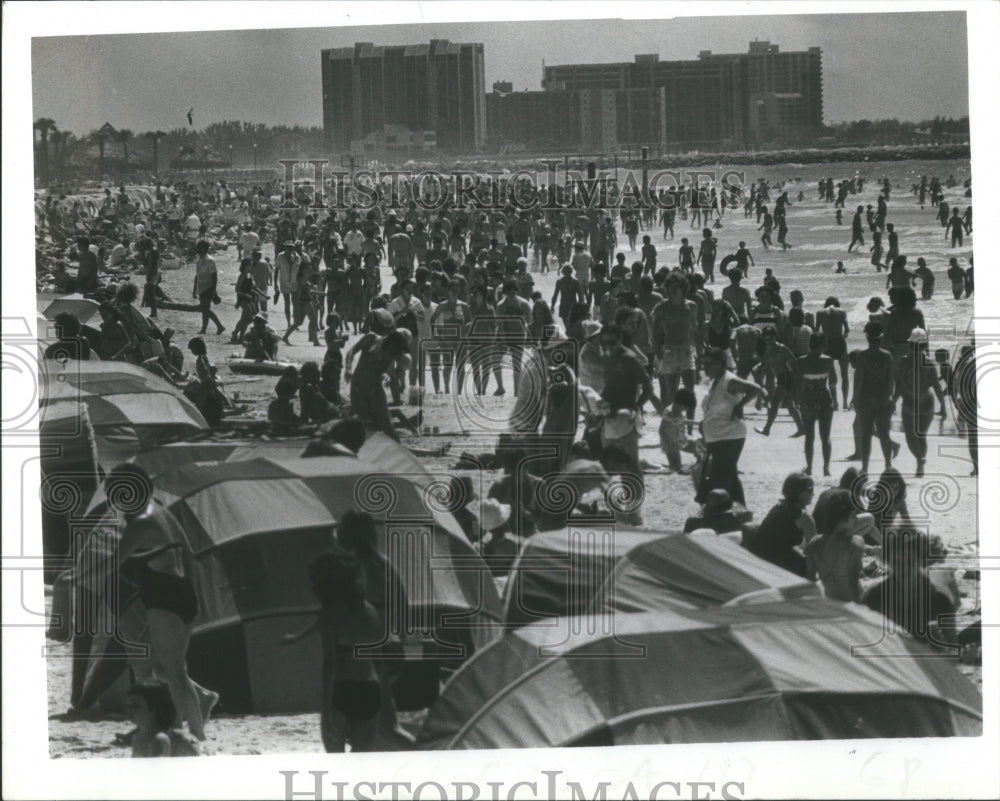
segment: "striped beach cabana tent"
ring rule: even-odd
[[[423,724],[417,743],[424,749],[476,749],[867,738],[975,736],[982,734],[982,697],[953,663],[906,635],[886,637],[883,619],[864,607],[816,597],[775,603],[582,618],[567,617],[518,628],[479,653],[451,678]]]
[[[319,710],[320,647],[316,637],[280,649],[280,635],[307,627],[318,608],[309,586],[307,570],[311,559],[333,547],[336,523],[348,509],[368,510],[376,520],[380,551],[399,579],[409,602],[420,658],[454,666],[497,637],[501,605],[487,567],[450,514],[440,509],[430,489],[378,458],[329,457],[273,459],[258,457],[243,461],[190,463],[154,477],[155,495],[177,518],[186,534],[190,560],[189,568],[201,609],[194,623],[188,662],[192,678],[221,693],[223,708],[232,712],[295,712]],[[93,644],[86,683],[77,705],[85,707],[99,699],[121,672],[111,664],[116,643],[110,640]],[[107,558],[115,543],[106,533],[92,538],[97,557]],[[135,598],[123,603],[120,619],[125,621]],[[94,563],[95,553],[80,562]]]
[[[636,546],[621,559],[595,596],[594,612],[652,612],[663,609],[694,608],[724,605],[740,605],[818,596],[822,595],[819,585],[759,558],[731,539],[706,530],[705,534],[664,536]]]

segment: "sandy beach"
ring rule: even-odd
[[[962,248],[951,249],[930,205],[921,210],[909,188],[923,175],[958,179],[954,189],[945,189],[945,201],[962,209],[969,203],[961,183],[971,175],[968,160],[947,161],[741,167],[749,181],[767,177],[774,184],[783,180],[793,204],[788,212],[790,250],[763,250],[753,218],[744,218],[742,209],[726,213],[718,236],[720,258],[736,250],[738,241],[745,239],[756,263],[744,285],[753,291],[769,266],[780,281],[784,298],[793,288],[804,292],[806,310],[819,311],[826,296],[837,295],[851,325],[849,347],[862,347],[866,300],[875,295],[886,297],[886,273],[875,273],[866,250],[847,254],[853,206],[875,202],[883,176],[891,179],[894,187],[888,214],[900,235],[901,253],[908,255],[911,268],[921,255],[938,277],[935,298],[918,304],[928,323],[931,349],[946,348],[953,356],[969,341],[974,312],[974,298],[953,301],[944,273],[951,255],[967,267],[974,236],[968,236]],[[896,465],[908,481],[911,515],[925,519],[931,533],[940,535],[949,549],[948,568],[955,571],[963,597],[963,613],[978,606],[978,579],[965,575],[978,558],[978,481],[971,476],[967,448],[950,409],[946,422],[936,417],[930,432],[930,450],[924,478],[914,478],[915,461],[904,445]],[[467,386],[468,396],[436,395],[429,389],[423,403],[424,423],[439,433],[403,437],[404,444],[445,451],[439,456],[421,458],[430,473],[451,476],[460,452],[490,453],[515,400],[512,395],[475,397]],[[318,715],[229,716],[221,709],[208,728],[207,752],[218,754],[321,752]],[[804,467],[802,440],[789,438],[795,427],[786,412],[781,412],[770,438],[750,433],[740,465],[748,505],[758,522],[778,499],[784,475]],[[216,309],[228,330],[222,336],[206,335],[210,355],[231,397],[249,406],[248,416],[264,419],[276,378],[234,376],[225,365],[230,356],[243,354],[227,341],[239,314],[233,307],[233,289],[238,267],[235,244],[216,254],[222,302]],[[129,750],[114,743],[114,735],[131,728],[125,720],[49,720],[51,757],[126,757]],[[665,531],[679,528],[696,510],[690,476],[649,471],[642,513],[646,528]],[[867,178],[863,194],[849,197],[843,225],[837,226],[832,205],[816,199],[816,182],[821,176],[848,177],[858,171]],[[836,483],[850,463],[843,459],[852,449],[852,413],[841,410],[834,415],[832,477],[816,476],[816,494]],[[47,661],[49,713],[54,716],[67,711],[71,659],[52,658]],[[696,242],[702,234],[686,220],[677,219],[674,240],[664,241],[662,229],[647,230],[657,248],[658,265],[675,266],[682,235]],[[200,327],[199,314],[161,310],[158,324],[176,329],[174,340],[183,348]],[[164,272],[163,288],[176,302],[189,303],[193,268]],[[309,344],[305,330],[293,333],[291,347],[281,347],[280,358],[298,362],[322,359],[322,349]],[[667,461],[659,449],[655,418],[649,415],[641,446],[641,458],[655,466]],[[558,270],[533,274],[536,288],[550,300]],[[479,495],[484,496],[497,473],[470,474]],[[748,408],[748,426],[762,426],[766,413]],[[957,666],[981,687],[981,667]],[[272,310],[271,324],[282,334],[284,322]],[[624,235],[617,248],[632,262]],[[834,274],[837,260],[843,260],[848,275]],[[882,470],[881,456],[873,455],[872,473]],[[54,656],[68,655],[68,645],[55,647]],[[383,270],[383,286],[387,291],[393,279]],[[267,242],[263,252],[274,260],[273,245]],[[406,723],[415,728],[421,716],[415,714]],[[896,417],[894,438],[903,442]],[[699,401],[705,392],[704,384],[695,389]],[[716,279],[716,295],[727,284]]]

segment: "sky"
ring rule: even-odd
[[[85,133],[107,122],[136,132],[184,127],[186,110],[194,106],[195,128],[223,119],[275,124],[321,125],[320,49],[368,41],[380,44],[420,43],[435,38],[484,43],[487,92],[495,80],[511,80],[516,90],[540,89],[543,64],[631,61],[635,53],[657,53],[665,60],[696,58],[699,51],[745,52],[752,39],[770,40],[784,51],[819,46],[823,49],[824,116],[828,123],[858,119],[894,118],[917,121],[937,115],[959,117],[968,114],[968,47],[964,12],[892,13],[691,18],[646,21],[618,20],[531,22],[490,22],[138,34],[35,38],[32,42],[33,118],[50,117],[64,130]]]

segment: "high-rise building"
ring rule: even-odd
[[[739,86],[742,103],[741,113],[745,141],[753,142],[778,138],[803,139],[817,135],[823,128],[822,55],[820,47],[811,47],[804,51],[781,52],[778,45],[767,41],[750,42],[748,54],[712,54],[710,50],[699,53],[699,60],[733,65],[737,69],[734,78]]]
[[[396,132],[402,126],[423,137],[434,139],[442,149],[458,152],[471,152],[481,148],[485,139],[486,121],[483,47],[482,43],[453,43],[446,40],[433,40],[428,44],[391,46],[376,46],[371,43],[357,43],[352,47],[322,50],[323,125],[331,147],[349,150],[352,142],[363,140],[391,125]]]
[[[501,146],[514,142],[533,150],[581,148],[592,152],[613,151],[629,146],[647,145],[662,146],[665,142],[666,121],[663,89],[607,89],[593,88],[568,91],[529,91],[506,94],[495,89],[487,98],[487,128],[491,144]]]
[[[694,60],[662,61],[654,54],[637,54],[632,62],[597,64],[552,65],[544,67],[543,87],[548,92],[570,91],[662,89],[665,112],[665,140],[668,145],[737,145],[750,142],[779,139],[806,139],[819,133],[823,126],[821,50],[816,47],[796,52],[780,52],[779,47],[769,42],[752,42],[746,54],[717,54],[704,50]]]
[[[544,150],[556,148],[575,148],[580,145],[582,133],[581,122],[580,93],[531,91],[509,92],[503,91],[510,83],[498,82],[491,93],[486,96],[487,130],[491,145],[501,147],[512,144],[520,145],[533,150]]]

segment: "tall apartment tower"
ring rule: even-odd
[[[473,152],[482,148],[486,131],[484,52],[482,43],[457,43],[436,39],[427,44],[388,46],[377,46],[371,43],[357,43],[352,47],[321,50],[321,69],[323,100],[323,124],[330,147],[347,150],[352,143],[389,126],[403,126],[414,133],[434,133],[439,147],[455,152]]]
[[[806,139],[819,133],[823,127],[822,76],[822,55],[819,47],[797,52],[781,52],[777,44],[751,41],[747,53],[719,54],[703,50],[695,60],[661,61],[656,54],[637,54],[632,62],[597,64],[551,65],[544,68],[543,88],[547,92],[570,92],[662,90],[664,138],[668,143],[694,146],[709,144],[733,145],[777,139]],[[621,102],[616,113],[622,118]],[[592,102],[587,110],[597,108]],[[654,118],[660,113],[654,107]]]

